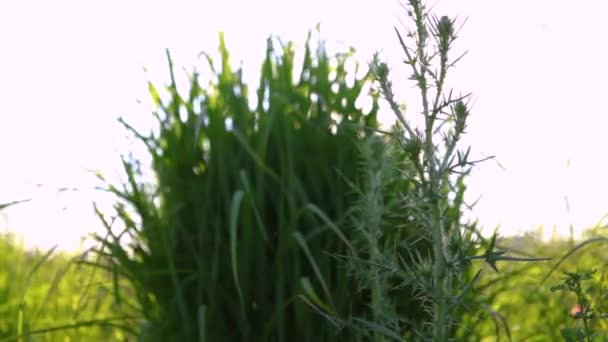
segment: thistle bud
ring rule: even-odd
[[[445,38],[449,38],[452,37],[453,33],[453,22],[446,16],[442,16],[440,20],[438,21],[437,25],[437,29],[441,37]]]

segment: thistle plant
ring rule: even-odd
[[[410,180],[414,190],[405,192],[401,200],[401,208],[408,211],[408,220],[415,222],[424,232],[422,239],[429,241],[430,246],[427,255],[418,251],[411,253],[407,247],[385,251],[383,268],[392,270],[393,275],[402,278],[403,283],[414,287],[430,318],[428,322],[403,322],[415,327],[414,340],[451,341],[458,322],[456,313],[459,308],[463,307],[481,272],[471,273],[469,266],[473,260],[484,260],[497,272],[497,261],[504,260],[527,261],[546,260],[542,258],[524,259],[504,256],[504,251],[495,250],[496,233],[489,239],[482,238],[475,224],[463,222],[465,179],[476,164],[492,157],[471,161],[469,148],[464,151],[459,149],[459,143],[466,130],[471,94],[455,96],[453,90],[446,90],[446,75],[465,54],[453,58],[451,52],[459,30],[454,19],[432,15],[420,0],[409,0],[404,6],[414,26],[404,35],[396,28],[397,37],[405,55],[404,63],[412,69],[411,79],[420,91],[423,122],[420,128],[407,119],[393,92],[388,66],[375,55],[370,65],[378,86],[378,90],[388,102],[398,121],[391,134],[401,147],[411,167],[404,167],[401,176]],[[404,340],[403,329],[393,334],[384,335]],[[485,250],[481,255],[475,255],[477,250]],[[409,254],[409,258],[404,258],[404,253]]]
[[[393,94],[392,85],[388,77],[389,71],[386,63],[381,63],[376,55],[371,65],[381,92],[398,119],[394,135],[415,165],[414,172],[405,176],[415,180],[418,198],[410,198],[419,210],[417,214],[428,232],[427,238],[431,241],[431,256],[417,255],[418,263],[405,267],[406,279],[417,284],[422,296],[426,297],[432,317],[430,330],[421,332],[421,336],[426,335],[436,341],[448,341],[451,329],[450,314],[461,295],[454,292],[462,266],[468,263],[463,247],[473,247],[466,239],[471,236],[460,228],[460,204],[464,203],[462,197],[450,201],[447,196],[450,192],[463,192],[465,177],[476,162],[469,161],[469,150],[463,153],[455,149],[465,130],[469,109],[467,104],[470,94],[454,97],[451,90],[446,97],[444,90],[447,72],[459,58],[450,61],[449,52],[456,37],[455,21],[445,16],[438,18],[427,13],[424,5],[419,0],[411,0],[407,6],[408,16],[414,21],[414,29],[407,32],[406,37],[414,42],[414,48],[410,48],[400,32],[395,30],[406,57],[404,63],[412,68],[411,78],[420,90],[424,128],[414,127],[405,117]],[[435,42],[434,51],[428,46],[431,40]],[[438,67],[432,66],[438,59]],[[467,286],[462,291],[471,287]]]

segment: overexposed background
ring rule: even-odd
[[[322,36],[334,52],[355,46],[360,63],[366,63],[378,49],[394,69],[392,74],[398,95],[408,106],[410,115],[416,115],[417,95],[407,81],[408,71],[399,64],[402,57],[393,29],[406,14],[395,0],[228,1],[102,2],[84,4],[76,1],[0,2],[0,203],[32,197],[34,201],[11,208],[0,216],[0,228],[23,232],[28,246],[76,248],[81,236],[100,227],[90,202],[106,200],[100,193],[91,190],[97,181],[87,169],[98,169],[112,179],[119,167],[119,153],[127,153],[132,147],[124,138],[126,131],[115,119],[119,117],[144,125],[152,118],[147,100],[146,77],[160,83],[168,79],[164,47],[170,48],[178,71],[198,65],[198,52],[217,52],[218,30],[224,31],[234,65],[243,62],[245,78],[254,86],[268,35],[273,34],[303,46],[307,32],[320,22]],[[608,188],[608,158],[606,130],[608,119],[603,100],[608,74],[608,50],[603,47],[608,29],[603,23],[608,5],[601,1],[582,0],[574,3],[560,0],[506,1],[442,0],[435,7],[437,15],[468,17],[454,52],[470,52],[453,72],[450,84],[463,92],[473,92],[475,100],[466,140],[478,157],[496,155],[504,170],[491,160],[481,165],[470,178],[470,201],[483,196],[474,211],[488,231],[500,224],[503,235],[536,229],[540,224],[566,235],[570,223],[578,232],[597,223],[608,210],[604,194]],[[393,119],[389,111],[382,114],[387,124]],[[565,196],[569,198],[570,212],[566,211]],[[57,193],[58,188],[79,189]],[[149,77],[144,74],[142,64],[149,70]]]

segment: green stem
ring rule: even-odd
[[[433,333],[435,341],[447,341],[447,310],[448,306],[447,304],[449,284],[449,279],[446,275],[446,269],[444,253],[443,234],[443,224],[440,216],[439,203],[434,200],[432,211],[433,233],[433,247],[435,260],[434,263],[434,283],[435,299],[433,325]]]
[[[585,302],[583,297],[584,295],[579,291],[577,291],[577,294],[580,310],[583,316],[582,317],[585,332],[585,336],[587,341],[590,342],[592,341],[587,317],[587,312],[588,308],[584,304]]]
[[[436,169],[435,156],[435,147],[433,139],[433,131],[435,119],[435,113],[430,110],[428,94],[427,73],[428,58],[425,49],[428,38],[428,32],[424,20],[424,9],[419,2],[415,8],[418,39],[418,61],[420,68],[417,78],[422,99],[423,113],[425,117],[425,147],[424,158],[428,174],[428,191],[431,198],[431,214],[434,262],[434,277],[433,281],[435,300],[433,322],[433,335],[435,341],[447,341],[448,305],[449,278],[446,273],[445,238],[444,224],[441,216],[440,199],[440,183],[443,171]]]

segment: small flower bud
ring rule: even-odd
[[[437,28],[441,37],[448,38],[452,37],[453,33],[453,22],[446,16],[442,16],[437,25]]]

